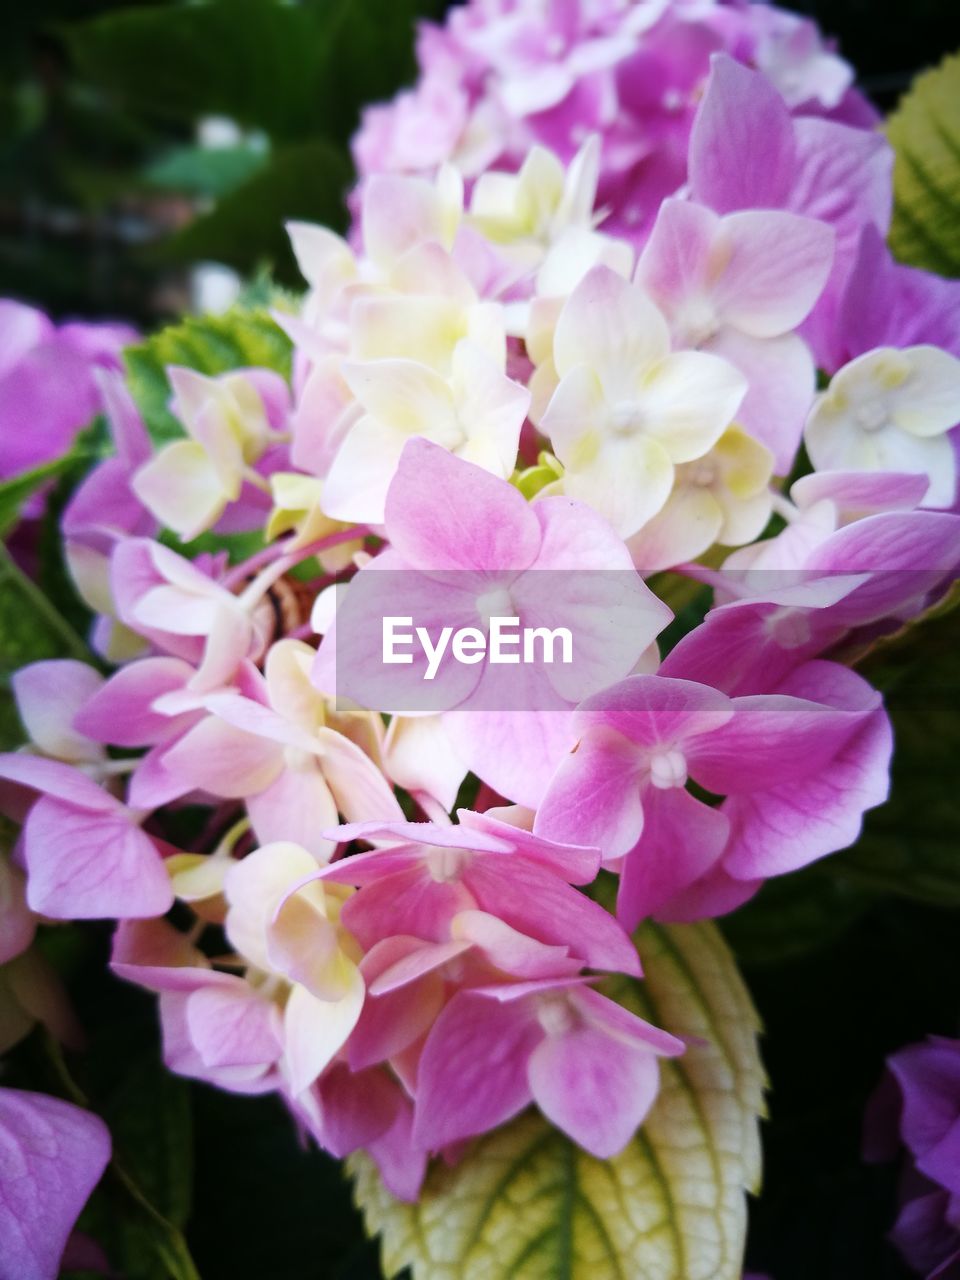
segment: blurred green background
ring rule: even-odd
[[[281,222],[293,216],[344,226],[344,196],[352,181],[348,144],[363,104],[390,96],[414,76],[413,25],[418,17],[439,17],[449,5],[443,0],[214,0],[201,4],[112,0],[32,0],[5,10],[0,58],[0,293],[31,301],[56,315],[123,316],[145,326],[181,311],[189,303],[184,267],[199,261],[219,261],[251,275],[268,269],[280,283],[296,281]],[[824,0],[787,6],[812,14],[858,68],[863,86],[883,108],[892,106],[915,73],[960,44],[960,5],[951,0]],[[198,120],[228,116],[242,131],[232,142],[213,126],[207,146],[198,140]]]

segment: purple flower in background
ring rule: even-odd
[[[956,1280],[960,1275],[960,1040],[930,1035],[926,1041],[902,1048],[887,1060],[887,1072],[869,1105],[863,1153],[868,1161],[892,1160],[901,1144],[908,1153],[900,1185],[901,1207],[890,1238],[910,1267],[930,1280]]]
[[[119,369],[121,348],[136,340],[136,332],[123,324],[70,322],[57,326],[41,311],[10,299],[0,299],[0,480],[56,458],[69,448],[75,436],[104,407],[95,372],[100,369]]]

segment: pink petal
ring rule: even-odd
[[[31,789],[48,796],[55,797],[67,804],[95,812],[112,812],[121,807],[116,799],[81,771],[61,762],[22,753],[1,753],[0,758],[0,779]]]
[[[783,208],[794,178],[795,152],[792,123],[785,103],[766,77],[743,66],[726,55],[717,54],[712,57],[709,80],[694,123],[690,141],[689,160],[690,187],[695,199],[722,213],[744,208]]]
[[[566,756],[554,774],[535,819],[535,833],[549,839],[572,841],[598,847],[605,858],[613,858],[626,852],[639,838],[644,819],[641,793],[642,759],[634,743],[617,733],[594,730],[582,737],[574,751]]]
[[[489,810],[483,813],[462,809],[457,810],[459,826],[486,833],[504,841],[509,848],[573,884],[589,884],[595,879],[599,868],[599,848],[560,843],[544,838],[509,820],[508,815],[513,816],[514,811],[504,808],[494,812]]]
[[[152,703],[164,694],[182,689],[195,674],[194,668],[181,659],[170,657],[151,657],[134,662],[115,673],[90,699],[75,718],[74,725],[80,732],[97,741],[124,747],[151,745],[167,738],[176,727],[170,716],[152,711]]]
[[[531,1052],[543,1034],[523,1000],[503,1005],[474,992],[461,992],[443,1010],[428,1036],[419,1065],[413,1138],[416,1145],[432,1150],[494,1128],[514,1116],[528,1104],[532,1096],[527,1079],[527,1065]]]
[[[63,1101],[42,1095],[0,1088],[0,1163],[5,1171],[0,1187],[0,1238],[3,1242],[0,1273],[4,1280],[55,1280],[69,1233],[111,1157],[110,1132],[97,1116]]]
[[[458,911],[476,906],[475,898],[461,882],[435,882],[425,867],[419,865],[394,875],[388,875],[366,886],[346,902],[341,913],[343,923],[365,949],[391,934],[407,934],[430,941],[446,941],[449,937],[449,922]]]
[[[495,916],[523,934],[557,946],[568,946],[572,954],[591,967],[640,975],[640,964],[635,948],[619,924],[599,905],[555,876],[519,856],[510,858],[476,859],[464,872],[463,879],[481,909]]]
[[[103,685],[103,678],[95,669],[83,662],[61,659],[36,662],[21,668],[12,676],[11,683],[19,713],[31,741],[48,755],[74,760],[97,758],[100,753],[82,729],[77,731],[76,716]]]
[[[186,1016],[191,1038],[205,1065],[209,1067],[266,1065],[276,1062],[281,1052],[279,1011],[273,1003],[264,999],[242,979],[236,977],[229,986],[221,984],[204,986],[190,995],[186,1005]]]
[[[472,710],[445,712],[442,721],[458,755],[470,770],[497,793],[529,808],[536,808],[542,800],[554,771],[575,740],[569,711],[525,711],[521,714],[508,710]]]
[[[690,772],[703,787],[717,795],[764,790],[823,770],[874,710],[881,706],[880,694],[862,686],[863,697],[852,707],[835,707],[816,700],[779,695],[758,695],[734,699],[735,715],[730,722],[692,745],[689,755]]]
[[[245,806],[260,844],[267,844],[276,841],[290,841],[303,847],[322,863],[328,860],[334,849],[334,843],[321,834],[337,821],[337,807],[326,781],[315,760],[311,757],[306,768],[283,768],[266,788],[247,798]]]
[[[832,852],[849,847],[859,836],[864,811],[885,801],[888,793],[892,735],[887,714],[881,706],[864,718],[859,729],[845,743],[826,767],[798,783],[785,784],[771,790],[732,797],[722,806],[731,822],[731,839],[723,867],[738,879],[753,880],[798,868]],[[828,662],[807,665],[830,668]],[[853,673],[840,668],[848,676],[858,679]]]
[[[321,1131],[319,1136],[324,1148],[337,1158],[342,1159],[361,1147],[366,1147],[391,1129],[397,1117],[401,1099],[400,1089],[383,1070],[375,1069],[355,1073],[344,1064],[335,1064],[324,1076],[317,1086],[321,1107]]]
[[[387,497],[385,522],[391,545],[411,567],[419,569],[488,571],[525,569],[533,563],[540,546],[539,526],[530,506],[516,488],[422,438],[408,440]],[[471,501],[462,501],[467,491]]]
[[[569,946],[563,944],[552,946],[537,941],[509,926],[496,916],[478,910],[467,910],[454,917],[451,923],[451,932],[454,937],[471,945],[492,965],[503,972],[520,979],[535,979],[580,972],[581,962],[571,959]]]
[[[376,1162],[384,1183],[393,1195],[403,1201],[414,1202],[419,1194],[427,1169],[427,1154],[423,1149],[413,1146],[413,1108],[405,1097],[399,1100],[396,1118],[390,1129],[369,1145],[368,1152]]]
[[[106,814],[81,810],[59,799],[45,795],[32,809],[24,829],[24,852],[28,876],[27,900],[34,911],[60,919],[81,918],[131,918],[163,915],[172,905],[173,895],[167,871],[152,839],[122,813]]]
[[[737,421],[774,454],[774,471],[778,476],[789,473],[801,439],[803,427],[815,394],[816,384],[814,360],[805,342],[794,334],[773,338],[755,338],[725,327],[702,348],[727,360],[742,372],[748,380],[747,394],[737,414]]]
[[[729,821],[720,810],[707,806],[682,789],[662,790],[650,787],[645,794],[645,826],[639,841],[624,859],[617,902],[617,915],[624,928],[632,931],[644,919],[658,913],[663,904],[697,881],[719,861],[725,849],[730,829]]]
[[[533,1051],[529,1063],[530,1088],[536,1102],[547,1118],[587,1151],[601,1160],[616,1156],[627,1145],[657,1096],[659,1084],[659,1067],[653,1054],[617,1041],[591,1027],[579,1027],[561,1035],[545,1037]]]
[[[811,311],[828,279],[834,258],[834,230],[823,221],[777,210],[751,209],[731,214],[722,223],[721,241],[729,256],[715,294],[724,321],[744,333],[757,338],[773,338],[795,329]]]
[[[191,789],[199,789],[224,798],[242,798],[266,789],[277,777],[282,767],[282,749],[271,741],[233,726],[211,714],[199,722],[166,752],[162,758],[164,771],[190,784]]]
[[[361,964],[361,971],[369,989],[361,1016],[348,1042],[347,1053],[351,1068],[358,1070],[385,1061],[401,1053],[427,1032],[442,1008],[445,996],[445,981],[438,968],[422,968],[406,982],[402,981],[408,974],[399,967],[407,955],[431,963],[462,952],[466,946],[456,943],[456,952],[449,945],[441,957],[441,944],[433,946],[407,936],[389,937],[372,947]],[[382,989],[378,982],[383,975],[388,989]]]

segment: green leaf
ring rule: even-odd
[[[345,198],[351,179],[351,167],[342,153],[329,142],[313,141],[280,147],[252,177],[223,198],[213,210],[196,218],[179,232],[155,246],[152,252],[163,260],[192,261],[215,260],[248,272],[268,262],[278,278],[288,283],[300,283],[284,224],[291,219],[311,221],[342,230],[346,224]]]
[[[890,800],[867,815],[863,836],[852,849],[827,859],[824,865],[831,872],[874,891],[892,893],[940,905],[960,905],[960,860],[957,849],[957,831],[960,826],[960,793],[956,778],[956,761],[960,752],[960,720],[955,713],[960,693],[960,612],[955,594],[945,601],[940,614],[904,631],[890,643],[879,645],[860,666],[863,674],[882,690],[895,731]]]
[[[70,657],[92,662],[92,655],[83,641],[65,621],[57,609],[16,565],[5,548],[0,547],[0,679],[5,679],[25,663],[43,658]]]
[[[323,52],[316,17],[307,7],[278,3],[274,0],[221,0],[208,4],[147,6],[108,13],[62,30],[79,71],[92,83],[119,96],[129,105],[150,114],[190,120],[203,115],[226,115],[245,126],[262,128],[279,137],[303,134],[316,119],[311,108]]]
[[[895,206],[889,242],[894,252],[902,261],[949,276],[960,276],[960,54],[955,54],[918,78],[888,122],[887,133],[895,152],[894,183]]]
[[[418,1280],[741,1280],[746,1222],[745,1189],[757,1190],[760,1173],[758,1124],[764,1080],[756,1043],[758,1026],[752,1003],[718,930],[710,923],[670,927],[647,925],[636,935],[647,977],[641,984],[626,978],[611,979],[601,988],[638,1013],[692,1041],[684,1057],[661,1065],[661,1094],[637,1136],[620,1156],[604,1163],[587,1155],[535,1113],[529,1113],[477,1142],[454,1169],[435,1161],[418,1204],[399,1203],[385,1190],[370,1159],[354,1156],[350,1163],[369,1232],[381,1232],[384,1269],[389,1277],[409,1265]]]
[[[288,339],[265,311],[236,308],[221,316],[189,317],[179,324],[171,326],[127,349],[124,354],[130,388],[155,443],[162,444],[183,434],[182,429],[167,407],[172,392],[166,372],[168,365],[182,365],[212,376],[241,367],[257,366],[269,368],[289,378],[292,346]]]
[[[221,197],[244,183],[268,162],[268,154],[265,148],[248,145],[221,147],[181,146],[167,152],[148,166],[144,175],[149,184],[156,187],[207,197]]]
[[[0,483],[0,539],[4,539],[18,521],[22,507],[28,498],[44,484],[58,477],[77,463],[80,455],[75,451],[22,473]]]

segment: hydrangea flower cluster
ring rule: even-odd
[[[392,102],[368,107],[352,149],[361,176],[382,172],[429,174],[450,160],[471,180],[493,170],[517,171],[533,145],[545,145],[567,164],[591,132],[604,139],[598,205],[605,229],[639,241],[649,232],[661,200],[678,192],[688,180],[688,142],[714,54],[723,53],[764,74],[812,143],[823,119],[869,130],[878,120],[875,110],[853,86],[854,72],[809,19],[751,0],[562,0],[471,0],[450,9],[443,26],[422,22],[417,41],[419,80]],[[491,196],[497,185],[484,182]]]
[[[445,163],[435,177],[379,175],[365,183],[357,249],[325,228],[294,224],[290,235],[309,289],[299,312],[277,314],[297,348],[292,386],[268,370],[168,371],[182,438],[154,447],[119,374],[108,385],[116,452],[80,486],[62,520],[75,582],[98,617],[91,640],[113,674],[73,660],[31,664],[13,682],[29,746],[0,757],[4,809],[24,824],[13,859],[3,861],[6,959],[22,965],[39,919],[116,918],[115,972],[157,993],[170,1069],[241,1093],[280,1092],[303,1127],[337,1157],[365,1148],[397,1197],[415,1199],[431,1156],[457,1161],[465,1144],[531,1104],[587,1151],[604,1158],[623,1150],[657,1096],[659,1061],[686,1047],[596,989],[604,974],[642,975],[631,931],[641,920],[694,921],[732,911],[765,882],[848,846],[887,792],[891,731],[880,695],[839,658],[922,614],[953,580],[960,557],[953,428],[960,419],[957,287],[893,264],[882,245],[890,204],[890,155],[881,137],[822,116],[795,115],[769,78],[716,52],[684,153],[687,192],[654,202],[643,247],[597,226],[609,139],[587,136],[568,165],[537,144],[514,173],[483,173],[466,199],[461,171]],[[575,673],[544,679],[525,671],[498,694],[477,662],[442,667],[428,709],[411,708],[406,694],[426,676],[418,659],[380,679],[381,623],[418,603],[429,640],[449,624],[485,636],[505,610],[535,627],[560,622],[571,591],[596,620]],[[706,617],[667,652],[670,589],[684,583],[714,590]],[[262,547],[237,564],[217,549],[188,557],[175,543],[241,530],[262,532]],[[196,805],[206,819],[189,849],[173,845],[168,817]],[[846,86],[831,54],[816,53],[814,82],[838,104]],[[610,48],[574,36],[577,63],[613,75]],[[593,888],[602,869],[617,879],[616,913]],[[651,14],[609,6],[614,30]],[[363,698],[344,686],[344,669],[366,675]],[[693,16],[676,5],[665,33]],[[722,7],[734,23],[753,10]]]

